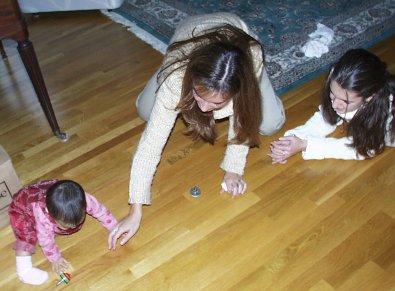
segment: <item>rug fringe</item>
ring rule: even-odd
[[[113,12],[108,11],[108,10],[103,9],[102,8],[101,13],[105,15],[115,22],[123,25],[127,27],[129,31],[145,42],[152,46],[155,49],[163,54],[165,54],[166,49],[167,45],[149,33],[137,26],[136,24],[129,20]]]

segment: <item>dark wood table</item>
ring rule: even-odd
[[[17,42],[17,48],[24,65],[32,83],[42,108],[54,134],[62,141],[67,141],[68,137],[66,133],[61,132],[45,85],[41,71],[34,49],[32,42],[29,39],[26,23],[21,13],[17,0],[0,0],[0,43],[2,39],[11,39]],[[0,50],[5,61],[6,55],[3,55],[4,51],[0,45]]]

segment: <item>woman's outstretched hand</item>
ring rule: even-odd
[[[108,248],[111,250],[116,250],[117,240],[122,236],[121,240],[120,245],[123,245],[128,242],[131,237],[133,237],[139,228],[141,222],[142,214],[142,204],[132,204],[130,207],[130,211],[128,216],[127,216],[118,223],[110,233],[108,239]]]
[[[284,164],[287,162],[287,159],[297,153],[305,150],[307,146],[307,141],[299,138],[295,136],[287,136],[281,137],[277,141],[273,141],[270,145],[270,153],[267,154],[272,158],[272,164],[277,164],[275,163]]]
[[[242,176],[238,174],[230,172],[226,172],[223,181],[222,185],[221,193],[226,192],[230,193],[234,197],[244,193],[245,192],[247,187],[247,183],[244,181]]]

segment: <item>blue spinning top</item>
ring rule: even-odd
[[[199,187],[195,186],[191,188],[190,192],[192,197],[196,197],[195,198],[200,196],[201,195],[201,191]]]

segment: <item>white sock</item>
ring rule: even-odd
[[[32,266],[32,263],[31,256],[16,256],[16,270],[19,278],[23,283],[35,285],[40,285],[47,281],[48,279],[48,273],[45,271],[39,269]]]

